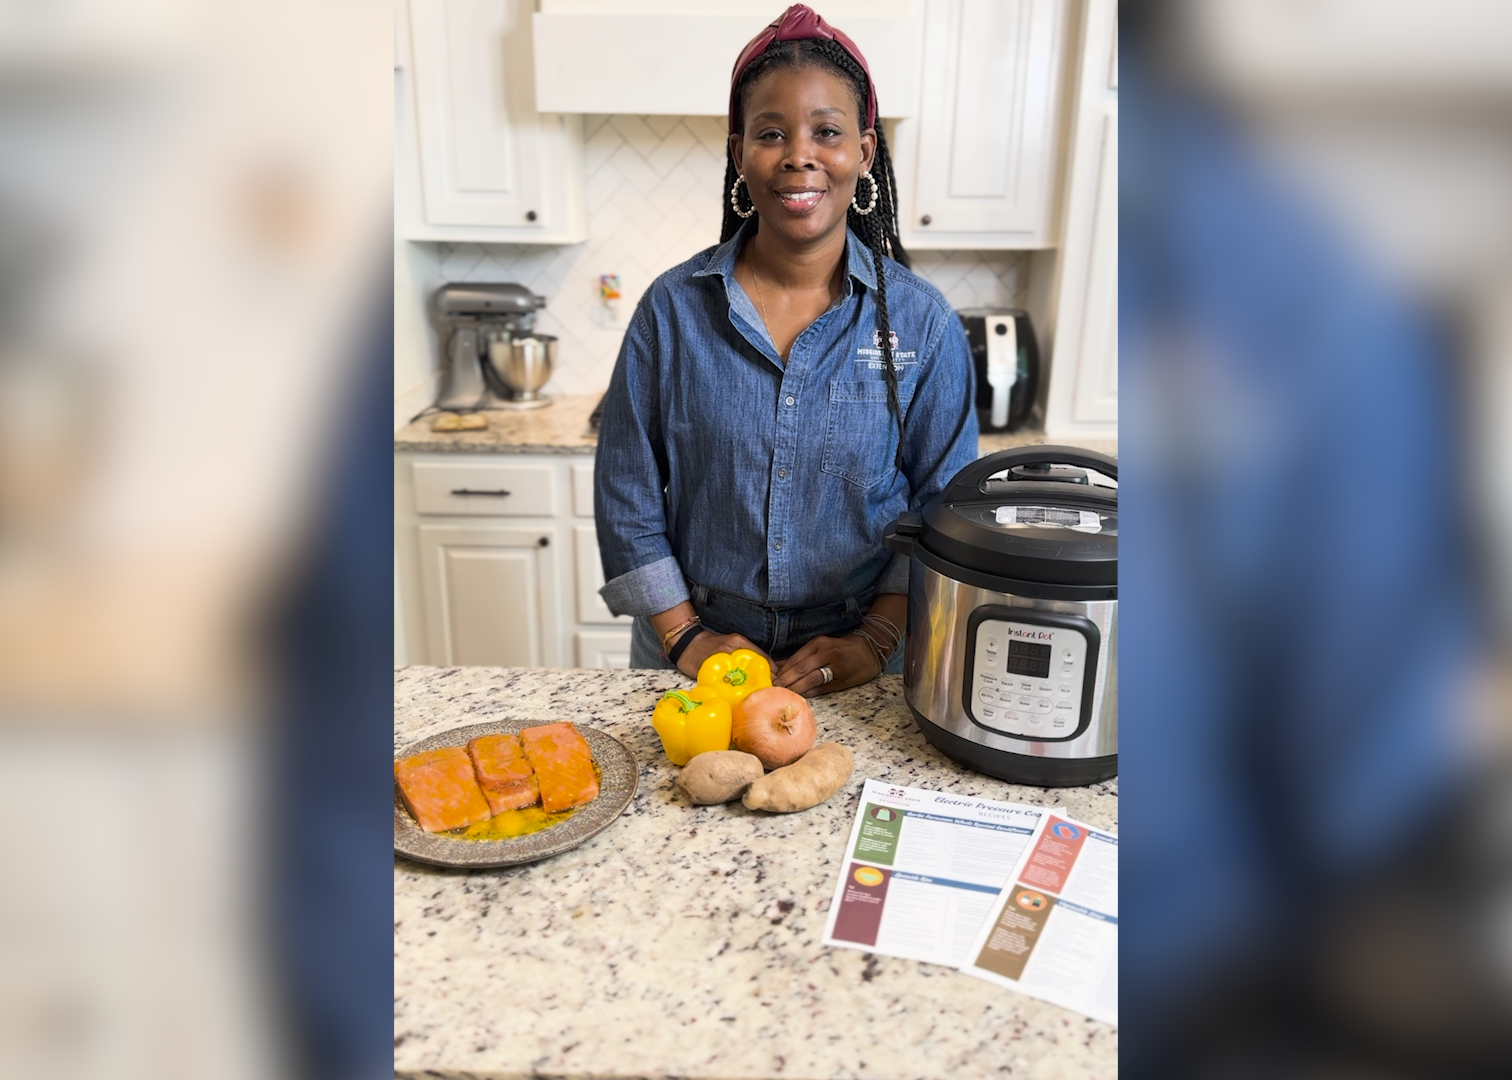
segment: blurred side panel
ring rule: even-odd
[[[288,997],[287,940],[274,936],[269,821],[269,715],[288,702],[279,654],[256,632],[310,585],[308,554],[332,528],[331,494],[371,383],[382,392],[390,380],[385,306],[392,193],[392,8],[363,1],[0,0],[0,817],[0,1071],[33,1077],[258,1077],[284,1075],[299,1062],[284,1017],[311,999]],[[357,1075],[386,1060],[387,1002],[377,1000],[377,1050],[357,1068],[351,1035],[326,1075]],[[374,650],[374,683],[389,685],[390,643]],[[387,598],[390,570],[355,591]],[[388,512],[372,508],[372,533],[389,535]],[[350,861],[331,869],[338,878],[361,869]],[[312,816],[307,829],[340,828]],[[387,956],[382,932],[370,949]]]

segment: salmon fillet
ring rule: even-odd
[[[439,832],[472,825],[488,820],[493,814],[475,776],[472,761],[464,747],[443,748],[411,756],[395,763],[395,776],[405,803],[422,828],[429,832]]]
[[[543,809],[549,812],[557,812],[592,801],[599,794],[599,786],[593,770],[590,750],[586,742],[570,723],[563,722],[527,728],[519,733],[524,753],[535,772],[539,785]]]
[[[468,743],[467,749],[485,798],[495,814],[532,805],[540,799],[540,791],[534,771],[524,755],[519,737],[512,734],[479,736]]]

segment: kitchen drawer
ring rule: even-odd
[[[605,584],[596,534],[596,527],[591,525],[574,526],[575,542],[577,622],[587,624],[628,624],[632,622],[631,616],[615,616],[610,611],[598,591]]]
[[[618,670],[628,669],[630,665],[630,631],[589,631],[575,634],[575,663],[578,668]]]
[[[421,514],[504,516],[554,516],[556,512],[553,469],[545,464],[450,463],[416,462],[413,467],[415,510]]]

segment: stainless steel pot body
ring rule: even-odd
[[[904,673],[905,698],[929,740],[954,757],[969,757],[974,768],[1011,781],[1049,786],[1090,783],[1117,773],[1117,600],[1090,602],[1032,599],[965,584],[933,569],[916,556],[911,559],[908,625]],[[981,692],[980,676],[967,685],[974,666],[972,624],[979,624],[984,611],[1002,612],[1025,613],[1026,620],[1088,622],[1096,629],[1096,659],[1088,650],[1085,678],[1092,680],[1090,697],[1078,710],[1079,732],[1072,737],[1036,738],[990,730],[965,707],[973,688]]]

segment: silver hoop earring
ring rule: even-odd
[[[868,170],[860,174],[860,178],[869,181],[871,186],[870,200],[864,209],[856,202],[856,195],[852,198],[851,206],[858,215],[864,216],[870,214],[876,207],[878,199],[878,183]],[[859,184],[857,195],[859,193]]]
[[[738,175],[730,191],[730,203],[734,213],[744,220],[755,214],[756,210],[753,201],[749,210],[742,211],[738,203],[737,193],[741,185],[746,180],[742,173]]]

